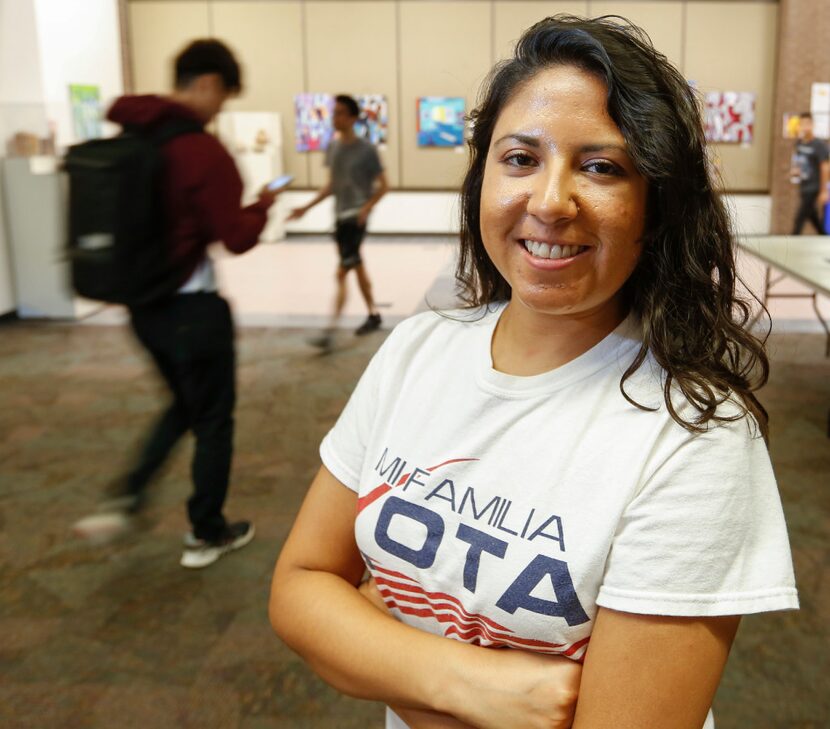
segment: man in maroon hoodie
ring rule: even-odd
[[[192,468],[194,491],[187,504],[192,530],[186,537],[181,565],[192,568],[206,567],[227,552],[242,547],[254,537],[254,527],[249,521],[227,523],[222,511],[227,492],[232,455],[235,372],[234,331],[229,305],[218,293],[207,245],[220,240],[231,252],[241,254],[256,245],[276,193],[263,190],[254,204],[241,209],[242,181],[230,155],[212,134],[197,131],[174,137],[163,146],[164,171],[162,188],[169,241],[182,283],[176,294],[154,304],[129,310],[133,329],[171,390],[173,400],[151,432],[133,468],[116,484],[116,493],[95,514],[79,521],[74,528],[82,535],[103,540],[128,529],[143,500],[146,487],[183,434],[191,429],[196,439]],[[175,60],[175,91],[169,96],[126,96],[118,99],[107,114],[110,120],[131,131],[152,134],[181,119],[205,126],[220,110],[226,100],[241,90],[240,67],[230,50],[218,40],[197,40],[184,49]]]

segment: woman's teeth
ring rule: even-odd
[[[535,241],[525,239],[523,242],[527,250],[533,255],[537,257],[552,259],[558,259],[571,257],[576,255],[585,247],[572,245],[566,246],[561,246],[557,244],[552,245]]]

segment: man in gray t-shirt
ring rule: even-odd
[[[366,229],[369,213],[388,188],[384,172],[375,147],[368,141],[357,136],[353,127],[359,116],[358,103],[350,96],[340,95],[335,98],[333,125],[339,136],[330,145],[326,153],[326,165],[330,170],[329,181],[307,205],[293,209],[287,220],[299,219],[312,207],[331,194],[335,195],[335,240],[338,246],[340,261],[337,271],[337,291],[332,319],[325,335],[312,341],[325,350],[331,349],[333,335],[346,300],[346,276],[351,269],[355,271],[360,289],[368,309],[368,319],[355,331],[359,336],[380,328],[381,318],[373,299],[371,284],[360,255],[360,248]]]
[[[819,234],[826,234],[820,217],[828,200],[828,183],[830,183],[830,168],[828,148],[827,144],[813,136],[813,121],[810,113],[805,112],[800,115],[799,126],[799,139],[794,150],[791,177],[800,183],[800,199],[793,226],[792,235],[800,234],[806,221],[810,220]]]

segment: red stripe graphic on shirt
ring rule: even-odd
[[[589,636],[568,646],[512,635],[512,630],[483,615],[469,613],[458,599],[445,593],[428,592],[415,580],[401,573],[386,569],[373,562],[375,580],[387,606],[407,615],[434,620],[445,626],[443,633],[446,637],[454,636],[465,642],[490,647],[511,647],[573,657],[589,643]],[[399,579],[390,581],[385,575]],[[583,661],[583,655],[576,660]]]
[[[403,485],[411,475],[411,471],[402,475],[394,486],[390,485],[388,482],[384,482],[368,493],[358,499],[357,506],[357,514],[392,489]],[[479,460],[475,458],[458,458],[451,459],[437,465],[424,469],[428,472],[431,473],[440,468],[454,463],[474,461]]]

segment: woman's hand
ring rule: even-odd
[[[573,721],[579,690],[582,669],[581,665],[567,658],[511,649],[491,649],[482,652],[472,670],[468,670],[460,677],[460,693],[451,688],[451,714],[460,720],[480,729],[569,729]]]

